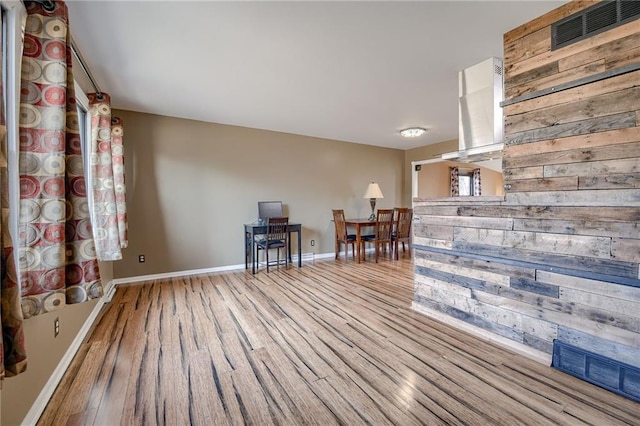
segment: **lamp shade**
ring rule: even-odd
[[[379,199],[384,198],[383,194],[378,184],[374,182],[373,182],[368,185],[368,186],[363,198],[372,198],[376,199],[381,198]]]

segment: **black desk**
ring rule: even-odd
[[[248,269],[249,260],[251,260],[252,268],[252,274],[255,274],[255,260],[257,256],[257,249],[255,249],[255,235],[263,235],[267,233],[267,224],[244,224],[245,242],[245,269]],[[302,267],[301,245],[301,224],[293,224],[288,224],[289,241],[289,245],[287,249],[287,255],[291,263],[291,232],[297,232],[298,254],[298,267]]]

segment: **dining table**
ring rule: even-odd
[[[370,227],[374,228],[377,222],[375,219],[371,220],[368,218],[346,218],[345,221],[346,226],[354,228],[356,232],[356,242],[357,262],[360,263],[364,256],[364,255],[361,258],[362,229]]]

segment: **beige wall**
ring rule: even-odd
[[[334,251],[333,227],[331,220],[331,208],[343,208],[348,216],[366,217],[370,213],[368,200],[362,198],[368,183],[374,181],[379,183],[386,198],[378,200],[377,208],[390,208],[402,203],[404,151],[253,129],[126,111],[116,111],[124,123],[129,242],[123,260],[113,264],[116,278],[243,264],[244,260],[243,231],[242,225],[256,220],[258,200],[282,200],[290,220],[303,224],[303,253],[329,253]],[[138,263],[138,254],[146,255],[146,263]],[[315,240],[315,247],[310,245],[311,238]]]
[[[497,195],[505,195],[504,186],[504,181],[503,174],[487,168],[480,166],[481,171],[482,187],[482,195]]]
[[[405,151],[404,168],[403,176],[404,182],[402,196],[403,204],[408,207],[412,205],[412,169],[411,162],[416,161],[430,160],[440,158],[441,154],[458,150],[458,139],[447,141],[439,143],[416,148]]]
[[[450,167],[452,167],[452,162],[446,161],[436,163],[423,165],[421,169],[418,173],[418,197],[428,198],[439,197],[446,197],[450,196]]]
[[[503,177],[502,173],[480,166],[469,163],[462,163],[444,160],[440,162],[423,165],[418,174],[418,197],[422,198],[445,197],[450,197],[450,168],[456,166],[463,170],[472,170],[477,167],[481,169],[482,195],[504,195],[503,182]]]

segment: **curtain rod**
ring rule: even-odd
[[[89,69],[75,44],[73,38],[71,38],[71,49],[73,53],[76,57],[79,63],[85,74],[88,78],[96,92],[98,99],[102,99],[102,92],[93,77]]]
[[[97,95],[98,99],[102,99],[102,92],[97,84],[83,58],[72,37],[70,37],[71,41],[70,42],[71,50],[77,59],[80,65],[93,87]],[[44,9],[50,12],[55,9],[55,2],[52,0],[32,0],[42,5]]]

